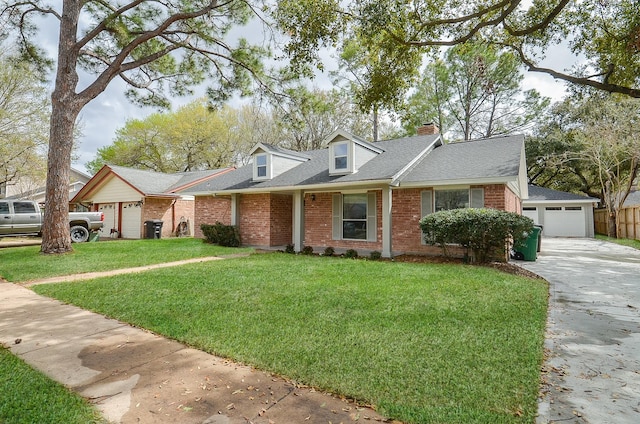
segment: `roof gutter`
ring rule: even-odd
[[[386,179],[363,181],[358,181],[341,183],[329,184],[297,185],[277,187],[252,188],[233,190],[226,190],[199,192],[191,192],[187,194],[197,196],[243,194],[298,191],[301,190],[307,192],[313,191],[318,192],[340,191],[342,189],[367,188],[385,186],[391,185],[392,179]]]

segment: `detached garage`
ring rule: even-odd
[[[543,226],[542,235],[552,237],[594,237],[594,217],[593,210],[599,199],[541,187],[528,185],[529,197],[522,201],[523,215],[533,219],[535,224]]]

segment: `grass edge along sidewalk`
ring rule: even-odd
[[[4,346],[0,344],[0,399],[0,422],[7,424],[55,423],[76,424],[106,424],[96,409],[85,399],[61,385],[53,381],[40,372],[34,369],[12,353]]]
[[[376,405],[385,415],[411,423],[436,422],[535,422],[542,359],[548,288],[544,281],[514,276],[486,268],[447,264],[408,264],[275,254],[267,254],[241,258],[153,271],[117,278],[104,278],[80,284],[60,284],[36,287],[34,291],[140,326],[198,348],[270,371],[309,385]],[[148,298],[157,299],[150,306]]]

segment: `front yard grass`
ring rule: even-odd
[[[273,253],[98,279],[85,282],[35,286],[35,291],[139,326],[207,351],[264,369],[306,384],[375,405],[382,414],[411,423],[534,423],[542,362],[548,288],[544,281],[515,276],[488,268],[447,264],[413,264],[302,256]]]
[[[615,238],[610,237],[603,235],[597,234],[596,237],[597,239],[630,247],[640,250],[640,240],[629,239]]]
[[[52,381],[41,373],[33,369],[0,345],[0,400],[0,422],[4,424],[62,423],[73,424],[106,423],[89,403],[63,386]]]
[[[252,252],[253,249],[228,248],[204,243],[202,239],[188,238],[169,238],[165,239],[131,240],[120,240],[83,243],[73,245],[74,252],[62,255],[44,255],[40,253],[40,246],[31,246],[0,249],[0,277],[12,282],[20,282],[49,277],[91,272],[103,271],[162,263],[207,256],[221,256],[244,252]]]

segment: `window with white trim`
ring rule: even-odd
[[[353,162],[352,153],[351,142],[346,141],[344,142],[335,142],[330,145],[330,174],[344,174],[352,172]]]
[[[334,166],[335,170],[348,170],[348,147],[346,143],[334,144]]]
[[[376,193],[356,193],[354,194],[337,194],[333,195],[333,218],[332,223],[334,240],[356,240],[377,241]]]
[[[254,157],[254,180],[266,179],[270,178],[269,177],[269,159],[267,154],[256,154]]]
[[[484,188],[474,188],[466,189],[462,189],[426,190],[421,192],[421,217],[423,217],[437,211],[470,207],[477,208],[484,208]],[[426,244],[423,237],[422,238],[422,244]]]
[[[350,194],[343,196],[342,234],[342,239],[351,239],[366,240],[367,232],[367,194]]]

